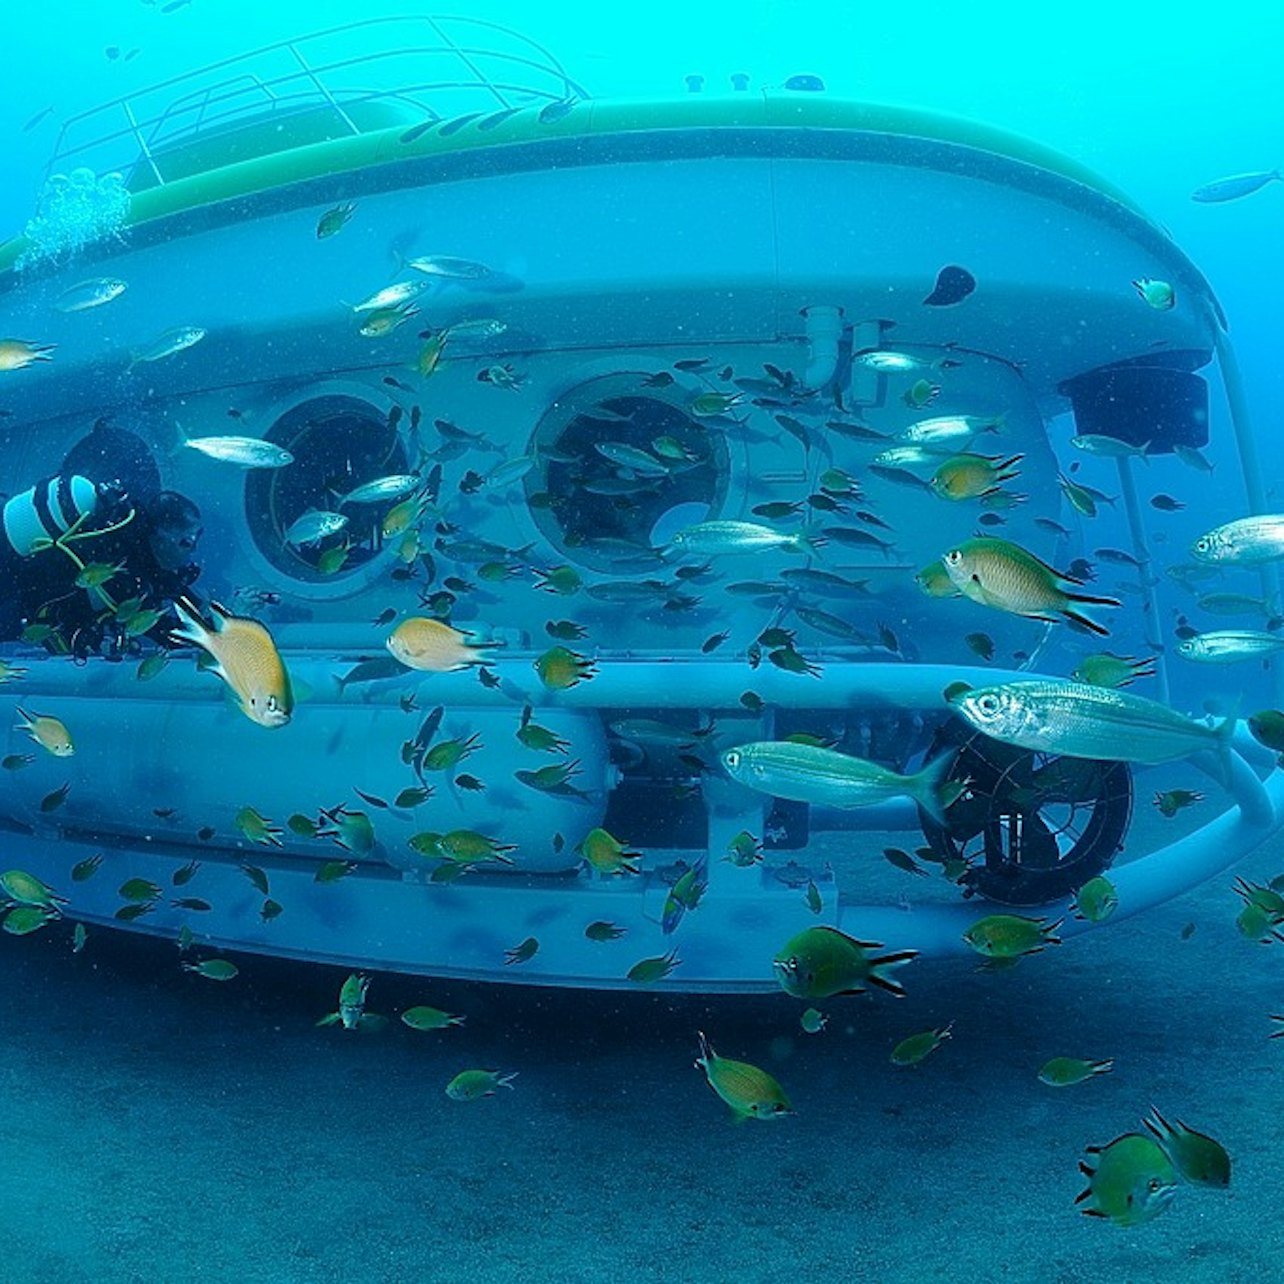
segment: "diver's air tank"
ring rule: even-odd
[[[40,481],[32,487],[8,500],[3,507],[3,529],[10,546],[21,556],[26,557],[55,541],[77,524],[93,514],[97,503],[97,491],[93,482],[82,476],[60,474]]]

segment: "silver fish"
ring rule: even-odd
[[[377,309],[398,307],[412,301],[428,287],[428,281],[416,281],[397,282],[380,290],[359,304],[352,306],[352,312],[357,313]]]
[[[498,337],[505,333],[508,328],[507,323],[495,318],[469,318],[451,324],[444,329],[451,342],[492,339]]]
[[[823,536],[833,543],[844,547],[863,550],[876,549],[885,555],[893,549],[893,544],[889,541],[884,540],[863,529],[846,527],[825,527],[822,531]]]
[[[663,582],[654,580],[636,581],[623,580],[619,581],[606,581],[586,586],[585,593],[595,600],[618,604],[625,604],[664,600],[670,593],[670,587]]]
[[[1176,646],[1177,653],[1187,660],[1209,663],[1228,663],[1264,657],[1284,649],[1284,637],[1272,633],[1255,630],[1214,630],[1183,639]]]
[[[853,440],[869,442],[886,441],[890,439],[888,434],[876,431],[865,424],[859,421],[828,420],[825,425],[826,429],[839,435],[847,437]]]
[[[943,813],[937,790],[953,760],[953,751],[941,755],[915,774],[904,775],[874,762],[818,746],[782,741],[759,741],[725,750],[719,757],[724,770],[734,780],[750,788],[777,797],[843,808],[865,806],[901,796],[910,796],[939,822]]]
[[[1177,459],[1194,470],[1210,473],[1214,472],[1214,466],[1203,454],[1198,448],[1178,443],[1173,445],[1173,452]]]
[[[132,353],[130,365],[148,362],[154,362],[188,349],[201,341],[206,335],[206,329],[194,326],[184,326],[165,331],[148,344]]]
[[[1150,699],[1114,689],[1070,681],[1032,679],[961,691],[950,698],[951,705],[977,730],[997,740],[1023,748],[1072,757],[1150,763],[1173,761],[1210,748],[1225,753],[1236,721],[1231,717],[1215,728],[1196,721]]]
[[[1198,598],[1196,604],[1202,610],[1212,614],[1225,615],[1274,615],[1274,604],[1265,598],[1230,592],[1207,594]],[[1170,568],[1169,574],[1180,568]],[[1200,568],[1210,570],[1216,575],[1214,568]]]
[[[871,462],[876,467],[887,469],[897,469],[925,465],[938,466],[942,459],[942,452],[925,443],[899,445],[882,451],[875,455]],[[949,453],[948,446],[945,453]]]
[[[922,490],[930,493],[934,493],[927,481],[902,467],[881,465],[876,463],[871,463],[869,471],[883,480],[913,490]]]
[[[75,313],[91,309],[108,303],[119,297],[127,288],[127,282],[114,278],[96,278],[81,282],[69,288],[60,295],[53,305],[56,310],[63,313]]]
[[[478,380],[506,390],[517,391],[526,383],[527,377],[514,371],[509,364],[496,364],[480,372],[477,376]]]
[[[643,745],[690,749],[698,745],[702,736],[707,735],[709,729],[690,731],[661,721],[642,718],[627,718],[613,721],[608,724],[609,730],[616,736]]]
[[[643,449],[625,443],[613,441],[593,442],[596,451],[612,463],[643,475],[658,476],[666,475],[669,471],[667,465]]]
[[[898,373],[932,369],[935,364],[905,353],[882,350],[875,350],[862,353],[852,358],[852,364],[881,373]]]
[[[302,547],[317,543],[347,526],[348,518],[343,514],[329,511],[309,510],[296,519],[285,532],[285,542],[293,546]]]
[[[532,546],[528,545],[522,549],[511,550],[504,546],[483,540],[467,540],[447,541],[443,539],[435,542],[435,546],[441,554],[451,560],[479,564],[492,560],[520,559]]]
[[[293,455],[281,446],[258,438],[235,436],[208,436],[187,439],[185,444],[211,458],[249,468],[278,468],[293,463]]]
[[[1191,547],[1191,555],[1199,561],[1223,564],[1254,565],[1284,558],[1284,514],[1262,514],[1235,520],[1218,527],[1199,537]]]
[[[411,493],[421,485],[421,478],[415,474],[392,474],[360,484],[341,498],[338,503],[339,508],[352,503],[371,503],[401,498]]]
[[[1191,199],[1200,203],[1219,203],[1234,200],[1253,194],[1271,182],[1282,179],[1281,170],[1275,169],[1270,171],[1248,173],[1224,178],[1200,187],[1193,192]]]
[[[739,521],[707,521],[687,527],[673,533],[667,551],[683,555],[712,556],[761,553],[775,548],[786,548],[805,553],[815,542],[801,532],[786,534],[755,523]]]
[[[864,641],[863,635],[852,625],[844,619],[819,609],[805,606],[797,606],[794,612],[809,627],[833,637],[849,641]]]
[[[659,565],[662,560],[656,550],[624,538],[612,536],[590,536],[584,540],[582,547],[610,560],[613,565],[624,567],[653,568]]]
[[[501,488],[512,484],[524,478],[534,467],[537,461],[532,455],[527,454],[508,459],[498,465],[485,475],[484,484],[488,489]]]
[[[1082,434],[1070,437],[1070,445],[1086,453],[1111,458],[1139,457],[1144,460],[1148,459],[1148,442],[1138,446],[1107,435],[1099,434]]]
[[[788,582],[790,586],[831,596],[846,597],[868,597],[868,580],[847,578],[833,573],[812,568],[792,568],[781,572],[781,579]]]
[[[1189,589],[1194,582],[1215,578],[1219,573],[1216,567],[1212,565],[1196,563],[1184,563],[1167,568],[1166,572],[1168,576]]]
[[[897,441],[925,446],[959,443],[970,439],[978,433],[1000,431],[1005,422],[1005,416],[991,417],[967,415],[929,417],[910,425],[896,434]]]
[[[478,280],[492,275],[492,269],[485,264],[456,257],[433,255],[413,258],[406,260],[404,266],[428,276],[459,280]]]

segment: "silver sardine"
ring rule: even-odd
[[[977,730],[997,740],[1023,748],[1071,757],[1149,763],[1178,760],[1207,749],[1225,752],[1235,725],[1232,717],[1215,727],[1198,722],[1151,699],[1113,689],[1071,681],[1035,678],[958,692],[949,702]]]
[[[1197,634],[1181,641],[1176,646],[1177,653],[1186,659],[1206,663],[1229,663],[1265,657],[1284,649],[1284,636],[1257,630],[1215,630]]]
[[[1191,547],[1192,556],[1202,562],[1243,565],[1254,565],[1284,558],[1284,514],[1260,514],[1231,521],[1200,536]]]
[[[185,444],[211,458],[247,468],[279,468],[292,463],[294,457],[289,451],[274,443],[257,438],[237,436],[208,436],[187,439]]]
[[[782,741],[763,741],[744,744],[724,751],[719,757],[723,768],[732,779],[754,790],[782,798],[843,808],[864,806],[907,795],[939,822],[943,814],[937,790],[953,759],[952,751],[940,756],[913,775],[904,775],[874,762],[818,746]]]

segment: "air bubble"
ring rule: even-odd
[[[65,262],[89,245],[110,236],[118,238],[129,214],[130,197],[120,173],[111,173],[98,179],[90,169],[82,167],[72,171],[71,175],[55,174],[46,181],[39,196],[35,215],[23,228],[27,244],[16,265],[22,269],[49,262]]]

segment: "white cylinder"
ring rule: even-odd
[[[87,478],[77,475],[69,477],[59,475],[39,482],[34,486],[10,499],[3,507],[3,528],[9,543],[19,555],[26,557],[59,538],[78,521],[93,514],[97,500],[96,487]]]
[[[805,333],[809,348],[808,360],[803,380],[806,387],[814,389],[823,387],[833,379],[837,367],[839,342],[842,334],[843,325],[841,308],[828,305],[812,305],[802,310],[805,321]]]

